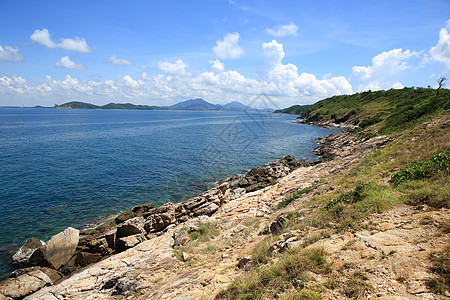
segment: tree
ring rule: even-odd
[[[437,80],[438,86],[438,87],[436,91],[436,95],[439,96],[439,90],[445,86],[446,77],[445,79],[445,77],[441,77]]]

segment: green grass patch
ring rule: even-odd
[[[266,267],[261,267],[239,277],[231,283],[227,289],[218,294],[217,299],[270,299],[289,289],[293,289],[297,285],[299,280],[303,281],[307,280],[306,270],[318,274],[323,274],[331,272],[331,267],[327,264],[324,249],[290,249],[282,255],[277,263]],[[293,298],[296,299],[309,299],[307,298]]]
[[[405,167],[401,168],[401,170],[392,175],[392,182],[397,186],[405,182],[413,180],[420,180],[431,177],[442,171],[449,175],[450,157],[450,150],[445,152],[440,152],[432,156],[431,158],[420,161],[414,161],[409,165]]]

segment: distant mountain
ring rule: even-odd
[[[200,98],[196,98],[198,99],[192,99],[181,102],[180,102],[169,107],[170,110],[223,110],[223,107],[220,105],[212,104]]]
[[[134,110],[160,110],[165,109],[157,106],[137,105],[129,103],[110,103],[100,107],[102,109],[115,109]]]
[[[173,110],[202,110],[215,111],[219,110],[224,111],[257,111],[257,109],[252,108],[241,103],[237,101],[233,101],[228,103],[224,105],[214,104],[210,103],[203,99],[198,98],[196,99],[192,99],[181,102],[168,107],[168,109]]]
[[[72,101],[61,105],[57,105],[53,108],[60,109],[111,109],[134,110],[165,110],[165,108],[162,108],[157,106],[137,105],[129,103],[110,103],[102,106],[98,106],[93,104],[76,101]]]
[[[102,106],[98,106],[93,104],[77,101],[68,102],[61,105],[56,105],[52,108],[61,109],[99,109],[132,110],[177,110],[200,111],[260,111],[245,105],[237,101],[233,101],[224,105],[214,104],[210,103],[205,100],[200,98],[196,98],[180,102],[171,106],[163,106],[165,107],[142,105],[137,105],[129,103],[110,103]]]
[[[254,109],[241,103],[237,101],[233,101],[223,105],[223,107],[224,109],[229,110],[241,111],[248,110],[254,110]]]

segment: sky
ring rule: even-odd
[[[269,98],[276,109],[296,104],[310,104],[327,97],[364,91],[395,88],[436,86],[437,79],[442,76],[450,79],[450,0],[407,1],[385,0],[369,1],[286,1],[205,0],[127,1],[44,1],[0,0],[0,106],[51,106],[71,101],[80,101],[101,105],[112,102],[154,105],[169,105],[192,98],[202,98],[213,103],[223,104],[233,101],[249,104],[262,95]]]

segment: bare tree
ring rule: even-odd
[[[445,79],[445,77],[441,77],[437,80],[438,86],[438,87],[436,91],[437,96],[439,96],[439,90],[445,86],[446,77]]]

